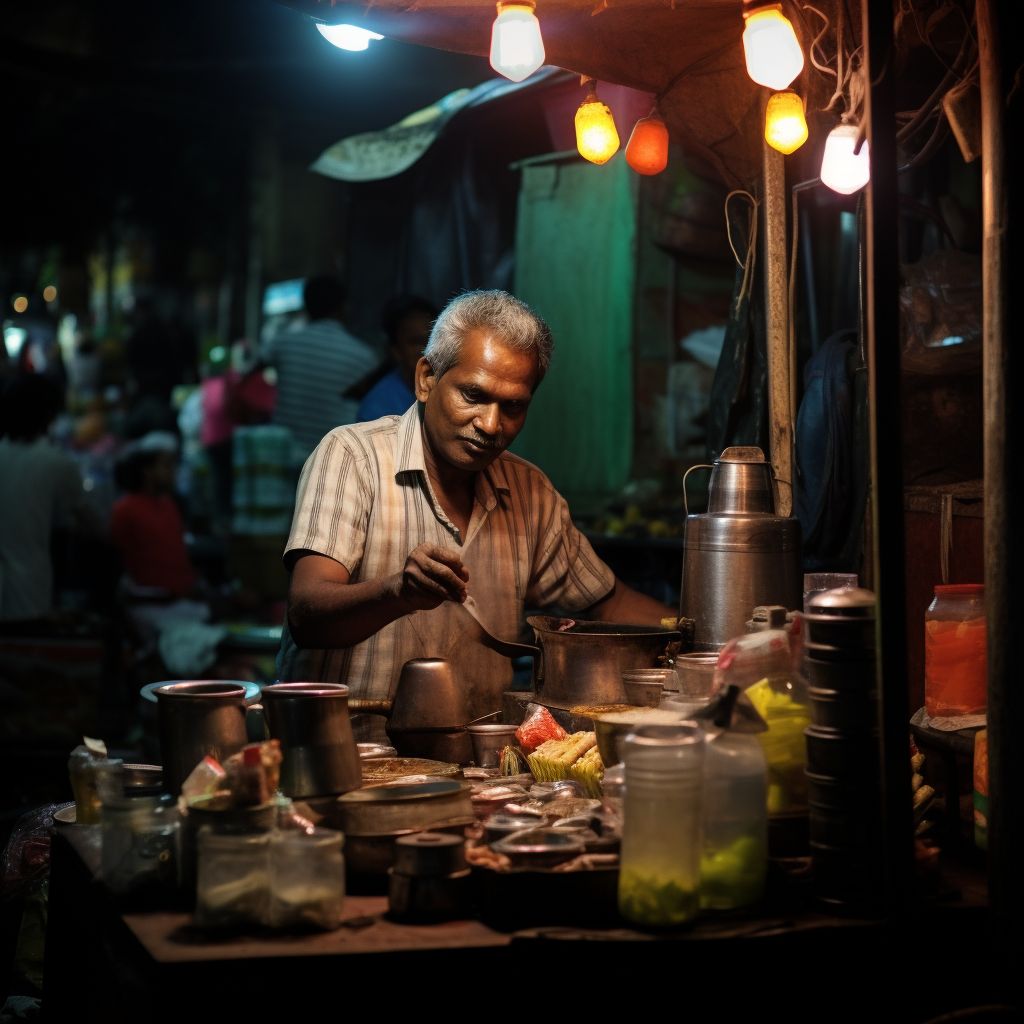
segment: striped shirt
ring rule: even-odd
[[[332,430],[306,462],[300,480],[291,532],[284,557],[289,569],[300,551],[325,554],[345,566],[354,582],[401,573],[409,553],[424,541],[456,550],[469,574],[468,588],[490,633],[506,640],[519,639],[525,608],[553,607],[578,612],[604,598],[613,588],[615,577],[572,523],[567,504],[538,467],[506,451],[477,476],[472,514],[465,536],[451,523],[434,496],[426,474],[419,404],[402,414]],[[468,613],[457,603],[445,602],[437,608],[405,615],[350,649],[299,650],[285,627],[278,667],[281,680],[346,682],[353,698],[392,699],[403,663],[419,656],[448,658],[468,695],[470,718],[497,710],[512,679],[512,663],[474,640]]]
[[[273,423],[289,428],[303,459],[334,426],[355,422],[358,405],[356,400],[343,398],[342,394],[369,374],[381,362],[372,348],[349,333],[334,319],[317,320],[297,330],[284,332],[275,336],[267,354],[268,361],[278,370],[277,397]]]

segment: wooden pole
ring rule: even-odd
[[[765,290],[767,364],[768,377],[769,456],[778,484],[777,516],[790,516],[793,510],[794,456],[794,427],[791,399],[791,381],[793,371],[790,354],[786,228],[787,210],[784,156],[764,143],[763,206],[765,250],[763,258]]]
[[[876,637],[884,863],[884,903],[890,914],[898,914],[909,901],[913,857],[909,710],[905,624],[905,551],[903,510],[901,388],[898,289],[898,203],[896,133],[892,60],[893,38],[893,11],[891,0],[867,0],[862,9],[866,92],[865,110],[871,179],[866,192],[865,215],[866,235],[865,346],[868,368],[871,474],[871,516],[873,539],[873,571],[878,608]]]

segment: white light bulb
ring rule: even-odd
[[[545,60],[545,52],[539,22],[535,15],[533,2],[498,2],[497,7],[497,16],[493,24],[490,54],[490,64],[495,71],[515,82],[522,81],[542,66]]]
[[[370,40],[380,40],[385,37],[377,33],[347,24],[330,25],[317,22],[316,27],[320,34],[329,42],[338,47],[353,52],[364,51],[368,48]]]
[[[748,75],[756,83],[775,90],[785,90],[801,72],[804,64],[804,57],[791,22],[781,13],[781,4],[773,4],[766,7],[755,8],[744,15],[745,26],[742,38]]]
[[[838,193],[848,195],[865,186],[870,178],[869,146],[866,138],[859,152],[855,156],[854,149],[859,132],[857,126],[850,124],[840,124],[832,130],[826,140],[820,174],[821,182]]]

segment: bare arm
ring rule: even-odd
[[[663,618],[671,618],[674,622],[678,616],[677,610],[628,586],[620,580],[616,579],[614,587],[608,595],[589,609],[586,614],[589,618],[604,621],[644,625],[659,625]]]
[[[293,567],[290,584],[288,621],[292,636],[298,646],[312,648],[345,648],[361,642],[398,618],[418,610],[434,608],[446,600],[465,601],[468,573],[455,552],[435,545],[421,544],[409,555],[402,571],[391,576],[353,583],[348,568],[330,557],[310,552],[302,555]]]

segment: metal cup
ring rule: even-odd
[[[182,784],[198,763],[206,756],[211,756],[222,762],[242,748],[247,742],[245,687],[234,683],[215,681],[188,681],[171,683],[156,689],[164,789],[173,795],[179,794]]]
[[[262,693],[270,735],[281,742],[282,758],[280,788],[287,797],[302,798],[343,793],[359,788],[362,782],[361,766],[348,712],[349,687],[341,684],[290,682],[265,686]]]

